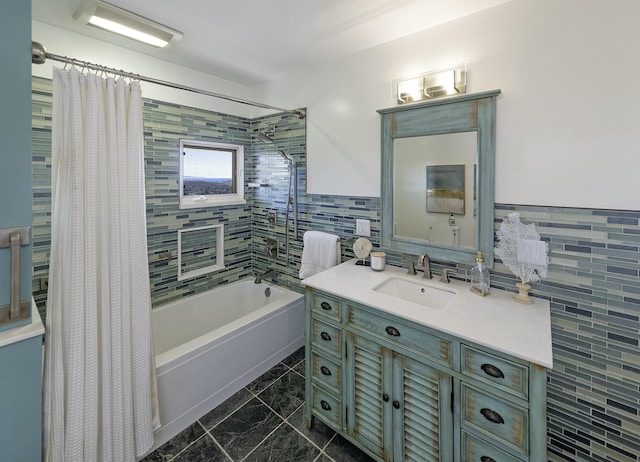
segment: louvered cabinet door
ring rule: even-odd
[[[450,375],[399,354],[393,352],[393,367],[394,391],[392,403],[393,411],[394,461],[419,462],[433,461],[448,462],[453,461],[453,430],[451,404],[452,379]]]
[[[391,404],[390,395],[392,391],[392,353],[378,344],[350,332],[347,339],[347,397],[346,401],[347,413],[347,433],[383,460],[392,460],[392,455],[388,450],[392,445],[391,424],[391,415],[387,409]]]

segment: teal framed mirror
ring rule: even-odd
[[[487,266],[492,267],[494,242],[494,207],[496,100],[501,91],[494,90],[475,94],[467,94],[410,105],[377,110],[381,115],[382,168],[381,187],[381,246],[387,250],[413,254],[427,253],[431,259],[473,265],[478,251],[482,252]]]

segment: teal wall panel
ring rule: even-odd
[[[41,388],[42,378],[41,374],[42,342],[42,335],[37,336],[8,345],[0,348],[0,403],[0,461],[31,462],[41,460],[41,431],[42,407]]]
[[[30,130],[31,54],[31,3],[20,0],[6,0],[0,7],[0,57],[2,57],[2,76],[0,90],[0,99],[3,108],[0,112],[0,157],[3,161],[0,174],[0,228],[27,227],[31,225],[31,135]],[[10,284],[10,248],[0,249],[0,307],[9,304]],[[31,288],[29,282],[31,278],[31,244],[21,247],[21,278],[23,282],[19,295],[22,301],[31,300]]]

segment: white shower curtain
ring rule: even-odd
[[[153,430],[158,424],[155,369],[151,337],[150,313],[151,309],[147,250],[142,117],[142,103],[139,83],[80,73],[74,68],[68,70],[54,69],[53,84],[52,178],[52,218],[49,287],[47,299],[44,400],[44,446],[47,461],[81,462],[100,461],[134,461],[148,451],[153,443]]]

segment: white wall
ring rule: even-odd
[[[498,7],[392,42],[257,88],[253,99],[274,100],[286,107],[308,106],[308,191],[312,193],[361,196],[378,196],[380,179],[380,137],[378,108],[394,106],[391,85],[392,79],[467,62],[469,93],[500,88],[503,92],[497,103],[496,201],[503,203],[640,210],[637,178],[640,173],[640,85],[640,2],[635,0],[515,0]]]
[[[251,100],[251,88],[241,85],[133,51],[42,23],[33,20],[32,25],[32,40],[41,43],[51,53],[94,63],[139,74],[153,78],[176,83],[195,88],[248,100]],[[158,85],[142,82],[141,85],[143,97],[245,117],[254,117],[257,113],[256,109],[246,105]],[[47,60],[44,65],[32,65],[32,75],[52,79],[52,67],[64,67],[63,63]]]

